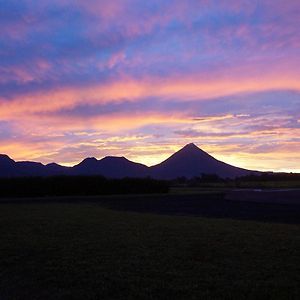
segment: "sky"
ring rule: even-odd
[[[186,144],[192,142],[218,159],[237,166],[257,170],[300,172],[300,0],[164,0],[104,0],[0,0],[0,153],[4,153],[16,160],[32,160],[44,163],[56,162],[65,165],[74,165],[86,157],[95,157],[99,159],[107,155],[125,156],[129,159],[149,165],[159,163]]]

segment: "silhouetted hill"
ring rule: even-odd
[[[66,175],[70,175],[72,168],[70,167],[65,167],[55,163],[50,163],[45,166],[46,170],[47,176],[51,176]]]
[[[196,145],[192,143],[185,146],[166,160],[159,164],[151,167],[151,175],[156,178],[165,179],[171,179],[183,176],[189,178],[197,176],[201,176],[203,174],[215,174],[223,178],[230,178],[247,175],[251,173],[251,171],[232,166],[223,162],[217,160],[213,157],[207,153],[196,146]]]
[[[18,173],[18,176],[41,176],[45,175],[45,172],[46,168],[43,164],[36,162],[22,161],[20,162],[16,162],[15,165],[17,167],[15,167]]]
[[[161,163],[152,167],[148,167],[142,164],[133,162],[123,157],[118,157],[108,156],[100,160],[93,157],[84,159],[82,162],[72,167],[66,167],[53,163],[46,165],[35,162],[16,162],[6,155],[0,155],[0,177],[22,177],[45,176],[68,175],[100,175],[109,178],[137,177],[145,177],[150,176],[159,179],[172,179],[180,177],[190,178],[204,174],[215,174],[224,178],[232,178],[240,176],[244,176],[257,173],[252,171],[235,167],[217,160],[193,144],[188,144],[180,150]]]
[[[0,177],[24,177],[45,176],[64,175],[68,175],[68,169],[70,168],[64,167],[54,163],[46,165],[46,166],[42,164],[37,162],[23,161],[16,162],[10,158],[6,155],[0,155]]]
[[[0,154],[0,166],[7,166],[11,165],[15,163],[15,161],[11,159],[8,155],[4,154]]]
[[[124,157],[116,157],[108,156],[100,160],[95,159],[97,158],[87,158],[77,165],[73,167],[72,174],[77,175],[100,175],[104,176],[108,178],[136,177],[145,177],[148,172],[148,167],[144,165],[130,161]]]
[[[13,176],[16,174],[15,165],[16,164],[14,160],[13,160],[8,156],[4,154],[0,154],[0,177],[3,176],[8,177]]]
[[[99,175],[98,165],[98,161],[97,159],[93,157],[88,157],[90,158],[85,158],[83,161],[76,165],[72,168],[72,173],[76,174],[85,175],[89,174],[92,175]]]

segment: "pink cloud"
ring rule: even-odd
[[[292,67],[290,62],[283,61],[278,61],[278,65],[262,72],[263,68],[259,62],[259,69],[255,64],[242,67],[237,67],[231,70],[230,75],[227,74],[226,70],[213,72],[204,76],[204,74],[192,74],[188,76],[170,76],[165,78],[153,77],[150,76],[138,79],[122,77],[114,81],[103,83],[94,84],[89,86],[69,87],[62,87],[58,89],[48,90],[17,96],[8,101],[4,98],[0,98],[0,118],[5,119],[18,118],[28,114],[35,114],[41,112],[54,112],[63,109],[69,109],[82,104],[89,104],[91,105],[127,101],[136,101],[148,97],[159,97],[163,100],[176,99],[181,101],[190,100],[198,101],[202,99],[206,99],[238,94],[274,90],[291,90],[300,91],[299,72],[295,63]],[[24,80],[31,80],[31,77],[25,73],[17,73],[18,76]],[[46,64],[46,71],[49,66]]]

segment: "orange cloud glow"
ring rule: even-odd
[[[181,101],[190,100],[197,100],[213,98],[245,93],[274,90],[291,90],[300,91],[300,84],[298,78],[292,73],[283,75],[282,73],[274,74],[263,73],[256,77],[239,77],[227,79],[225,78],[205,79],[201,76],[197,77],[180,79],[175,77],[162,80],[157,78],[150,78],[141,80],[125,79],[110,83],[97,85],[86,87],[68,87],[57,90],[50,90],[26,95],[16,96],[8,102],[5,98],[0,99],[0,119],[7,119],[18,118],[26,114],[32,114],[42,112],[54,112],[63,109],[70,109],[81,104],[88,104],[92,105],[126,101],[136,101],[148,97],[160,97],[163,99],[180,99]]]

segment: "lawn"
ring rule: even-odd
[[[300,299],[300,225],[264,223],[260,222],[157,215],[115,211],[103,208],[98,203],[59,203],[5,204],[1,203],[0,210],[0,300],[23,299],[191,299]]]

